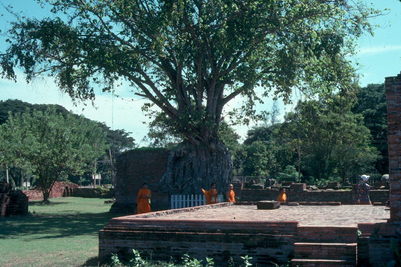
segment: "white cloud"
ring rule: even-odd
[[[358,55],[373,55],[391,52],[398,51],[400,51],[401,49],[401,45],[383,45],[385,46],[380,46],[364,47],[359,50]]]

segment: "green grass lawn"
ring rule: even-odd
[[[97,265],[96,259],[98,252],[98,231],[113,217],[117,215],[108,213],[111,204],[104,204],[105,199],[67,197],[69,198],[63,198],[51,199],[50,205],[43,205],[39,202],[30,203],[29,210],[31,214],[27,216],[19,216],[4,218],[0,218],[0,266],[70,266]]]

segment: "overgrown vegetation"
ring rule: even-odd
[[[117,254],[112,254],[110,261],[110,265],[114,267],[121,267],[125,266],[130,267],[188,267],[212,267],[217,266],[212,258],[206,257],[203,261],[195,258],[191,258],[188,254],[184,254],[181,259],[178,263],[173,261],[167,262],[163,262],[157,261],[147,260],[143,258],[138,250],[132,249],[132,258],[125,263],[121,261]],[[241,263],[235,265],[231,257],[226,265],[229,267],[248,267],[253,266],[252,262],[252,257],[246,255],[241,257],[242,263]],[[278,267],[283,266],[281,267],[288,266],[287,264],[283,265],[276,264],[271,262],[270,266]]]

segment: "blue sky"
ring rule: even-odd
[[[129,88],[125,87],[118,88],[116,93],[125,97],[121,98],[103,94],[98,96],[94,104],[89,103],[82,103],[74,104],[69,97],[59,91],[55,83],[49,78],[38,78],[28,85],[24,80],[23,75],[19,75],[17,83],[0,79],[0,100],[13,99],[19,99],[26,102],[42,104],[59,104],[74,112],[95,120],[103,122],[115,129],[124,129],[131,133],[139,144],[146,145],[142,140],[147,133],[146,118],[140,109],[145,100],[136,98],[132,99],[129,94]],[[377,9],[384,10],[384,15],[370,19],[373,24],[377,25],[373,36],[366,34],[357,41],[357,53],[352,59],[358,63],[357,69],[360,76],[360,84],[364,86],[370,83],[382,83],[385,77],[397,75],[401,72],[401,3],[397,0],[375,0],[373,1],[362,1]],[[50,15],[47,9],[41,8],[35,0],[0,0],[1,5],[13,4],[13,11],[27,17],[43,18]],[[5,45],[3,37],[4,31],[9,28],[9,23],[15,20],[14,16],[6,12],[0,4],[0,31],[3,33],[0,39],[0,50],[4,49]],[[243,137],[250,126],[237,126],[237,130]],[[272,101],[267,101],[264,105],[257,107],[268,111],[271,110]],[[285,107],[281,105],[281,116],[293,106]],[[241,101],[237,100],[231,106],[235,105]]]

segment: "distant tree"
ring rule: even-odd
[[[244,144],[247,145],[254,143],[252,142],[260,141],[264,141],[264,142],[273,140],[275,136],[275,132],[280,126],[280,124],[273,124],[275,125],[264,126],[254,127],[247,132],[247,136],[245,140],[244,139]]]
[[[164,113],[158,113],[154,118],[148,125],[149,130],[145,139],[149,142],[151,147],[172,148],[183,141],[182,135],[178,132],[176,130],[173,125],[171,125],[170,121]]]
[[[30,110],[35,110],[44,111],[50,108],[54,108],[57,112],[64,114],[68,113],[69,111],[63,107],[59,105],[45,104],[34,104],[28,103],[20,100],[14,99],[16,100],[9,99],[4,101],[0,101],[0,124],[2,124],[6,122],[10,113],[14,114],[17,113],[22,113],[29,109]]]
[[[256,145],[263,143],[263,146],[268,150],[266,157],[269,158],[265,171],[273,178],[288,165],[294,164],[294,158],[293,147],[290,143],[286,138],[287,135],[280,130],[281,126],[281,123],[277,123],[268,125],[255,127],[248,131],[247,136],[243,144],[243,149],[245,152],[247,151]],[[245,159],[241,162],[244,167],[249,164],[247,161],[249,160],[254,161],[251,155],[247,155],[246,156],[238,155],[243,157]],[[243,171],[248,172],[247,169]]]
[[[278,105],[277,100],[274,100],[272,107],[272,109],[270,115],[270,124],[273,125],[279,122],[279,120],[278,116],[280,115],[280,111]]]
[[[300,177],[299,172],[295,167],[291,165],[288,165],[284,168],[277,174],[276,179],[281,182],[283,181],[294,182],[298,182],[300,181]]]
[[[357,101],[352,110],[355,113],[363,114],[364,125],[369,129],[372,136],[372,143],[380,153],[380,157],[375,164],[377,171],[382,174],[388,173],[388,155],[387,132],[387,105],[384,84],[370,84],[365,87],[359,88],[357,95]]]
[[[136,147],[135,140],[130,134],[124,130],[120,129],[115,130],[111,129],[103,123],[98,123],[98,126],[103,130],[106,135],[107,148],[104,155],[98,159],[98,171],[102,176],[103,182],[110,183],[115,185],[116,173],[116,160],[118,155],[127,150],[132,149]]]
[[[230,180],[232,164],[230,155],[220,140],[218,134],[226,105],[239,95],[245,96],[246,102],[239,110],[246,120],[255,113],[254,105],[258,98],[256,87],[265,97],[269,94],[289,99],[293,88],[297,87],[304,92],[311,95],[338,90],[346,90],[353,77],[353,68],[348,59],[352,44],[365,30],[371,30],[366,18],[373,12],[358,1],[289,0],[285,1],[261,0],[235,0],[213,1],[186,0],[182,1],[144,0],[139,1],[123,0],[106,1],[96,0],[66,1],[41,0],[52,6],[52,11],[61,16],[41,20],[20,19],[8,33],[9,48],[0,56],[0,66],[5,77],[15,78],[15,66],[22,67],[27,79],[47,73],[54,77],[62,90],[79,99],[94,99],[96,86],[108,91],[117,80],[124,79],[130,83],[134,92],[147,99],[167,115],[175,129],[184,137],[184,141],[170,157],[168,167],[163,179],[166,188],[181,188],[181,192],[198,192],[200,187],[208,185],[213,181],[222,189]]]
[[[126,150],[134,148],[136,146],[135,141],[125,130],[119,129],[113,130],[103,123],[96,122],[101,129],[103,129],[106,136],[106,140],[108,147],[104,155],[98,159],[97,170],[102,176],[102,180],[108,183],[112,183],[116,173],[115,166],[115,161],[118,154]],[[0,124],[5,123],[8,118],[9,114],[23,113],[28,111],[30,112],[35,110],[40,111],[45,111],[51,108],[55,109],[59,113],[65,115],[69,114],[75,116],[79,119],[86,120],[91,123],[95,123],[94,121],[74,114],[63,107],[59,105],[45,104],[32,104],[18,100],[6,100],[4,101],[0,101]],[[69,175],[68,179],[73,182],[88,184],[92,183],[92,173],[87,173],[82,176]],[[21,170],[15,167],[9,171],[11,176],[17,180],[15,183],[22,186],[21,180]]]
[[[349,99],[337,95],[327,99],[315,100],[303,102],[299,102],[293,113],[287,114],[285,121],[281,129],[283,134],[292,135],[299,146],[294,145],[294,150],[298,150],[302,157],[300,157],[301,167],[305,175],[314,178],[318,180],[332,178],[342,178],[344,182],[347,178],[351,178],[364,172],[374,170],[372,164],[377,158],[377,150],[371,144],[371,137],[369,131],[363,124],[363,118],[361,115],[352,113],[351,108],[353,103]]]
[[[275,156],[274,146],[271,145],[271,143],[260,141],[256,141],[244,147],[246,152],[246,156],[245,160],[243,164],[243,175],[250,176],[267,176],[271,174],[271,173],[275,173],[277,164]]]
[[[105,134],[97,124],[81,117],[70,115],[72,114],[61,114],[53,108],[45,111],[34,111],[17,114],[10,114],[6,123],[0,125],[0,155],[4,155],[0,158],[3,162],[9,162],[19,167],[29,169],[36,177],[37,185],[43,194],[44,201],[47,202],[52,188],[56,180],[64,175],[75,174],[81,174],[86,171],[95,172],[93,163],[104,153],[107,147],[106,143]]]

